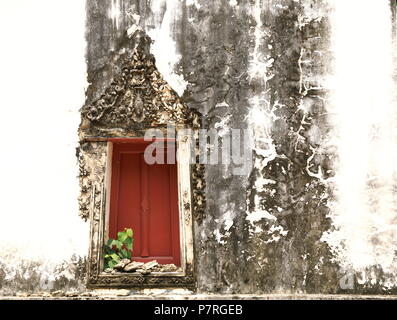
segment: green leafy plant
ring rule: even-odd
[[[124,231],[120,231],[117,235],[117,239],[109,239],[104,247],[105,253],[104,259],[105,265],[105,269],[111,268],[111,269],[123,259],[131,259],[133,248],[133,231],[129,228],[125,228]]]

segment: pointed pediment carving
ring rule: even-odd
[[[121,128],[132,127],[139,124],[145,124],[144,127],[155,127],[168,124],[181,125],[188,125],[197,129],[200,125],[198,112],[190,110],[181,100],[177,94],[164,79],[156,67],[154,57],[140,49],[136,48],[130,57],[123,60],[121,64],[120,71],[114,78],[110,84],[104,91],[99,98],[90,103],[85,105],[82,109],[82,116],[93,124],[109,128]]]

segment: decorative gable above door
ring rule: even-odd
[[[120,137],[133,136],[145,129],[162,127],[172,124],[178,127],[187,127],[196,129],[200,127],[200,114],[196,111],[189,108],[183,103],[176,93],[164,79],[156,67],[154,57],[149,52],[146,38],[142,38],[130,57],[128,54],[122,61],[117,74],[99,98],[85,105],[81,111],[83,120],[80,129],[81,138],[94,137]]]

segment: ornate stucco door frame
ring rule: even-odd
[[[188,287],[190,288],[195,286],[194,268],[194,253],[192,203],[192,167],[190,163],[191,151],[191,136],[187,134],[177,134],[176,142],[177,146],[178,190],[179,222],[181,258],[181,272],[159,272],[148,275],[143,275],[139,273],[130,273],[118,272],[113,274],[105,273],[103,263],[103,247],[108,235],[108,220],[109,214],[111,170],[112,166],[111,162],[112,154],[113,139],[109,139],[107,142],[102,141],[102,148],[106,150],[106,163],[104,163],[105,170],[100,170],[104,175],[103,180],[103,185],[99,190],[94,186],[92,190],[92,206],[90,212],[90,244],[88,264],[88,287]],[[122,142],[127,142],[136,138],[121,138]],[[98,141],[91,141],[91,143],[98,143]]]
[[[82,119],[79,129],[80,145],[78,149],[80,191],[79,202],[81,218],[90,220],[90,245],[88,258],[87,287],[195,287],[193,226],[195,221],[200,222],[205,212],[205,196],[204,165],[197,163],[198,151],[197,139],[201,125],[200,113],[187,107],[159,73],[149,49],[150,40],[144,35],[138,35],[135,48],[126,52],[116,65],[114,72],[115,76],[108,86],[93,96],[98,97],[87,102],[81,111]],[[178,198],[179,206],[182,272],[154,273],[147,275],[123,272],[105,273],[103,269],[103,249],[107,234],[107,217],[109,209],[110,180],[112,147],[111,139],[126,139],[143,138],[148,129],[155,129],[166,133],[170,124],[176,129],[178,164]]]

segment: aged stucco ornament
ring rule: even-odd
[[[107,161],[111,145],[110,138],[124,138],[143,137],[147,129],[159,129],[164,132],[167,125],[172,124],[177,130],[184,129],[192,129],[192,135],[183,137],[180,143],[184,151],[180,154],[190,155],[188,144],[194,149],[197,159],[199,150],[197,140],[200,124],[200,114],[186,105],[164,79],[155,66],[155,59],[149,52],[147,37],[144,36],[137,40],[138,44],[131,54],[125,54],[115,66],[115,75],[107,88],[93,96],[100,97],[88,102],[81,110],[82,119],[79,130],[80,145],[77,151],[79,166],[80,191],[79,200],[79,215],[85,220],[90,220],[90,248],[88,260],[88,287],[132,287],[137,286],[170,287],[180,286],[191,287],[195,286],[193,247],[186,247],[187,243],[192,243],[193,221],[201,223],[205,212],[205,191],[204,166],[197,163],[178,166],[186,174],[179,183],[181,194],[181,215],[184,226],[183,237],[181,247],[183,251],[182,267],[181,272],[153,274],[149,275],[117,273],[104,273],[103,256],[103,247],[106,235],[107,196],[110,192],[106,177],[109,169]]]
[[[96,212],[93,216],[97,219],[99,213],[100,205],[98,196],[100,193],[103,185],[106,168],[107,148],[106,142],[94,142],[84,142],[80,143],[80,147],[78,148],[79,174],[80,189],[79,202],[79,214],[82,219],[86,220],[89,218],[91,210]],[[96,202],[94,204],[94,198]]]
[[[174,124],[183,125],[189,123],[196,128],[200,126],[198,113],[191,110],[184,104],[180,100],[176,93],[168,84],[156,68],[153,56],[145,53],[136,48],[131,57],[124,60],[121,67],[121,71],[113,80],[110,85],[100,97],[100,98],[83,107],[82,112],[83,117],[97,124],[101,124],[107,126],[115,125],[128,127],[137,123],[146,122],[152,127],[161,125]]]

